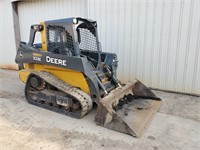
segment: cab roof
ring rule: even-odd
[[[46,21],[44,22],[49,24],[54,23],[73,23],[73,22],[76,18],[79,22],[79,20],[81,21],[93,23],[97,22],[90,19],[83,18],[79,17],[69,17],[71,18],[67,18],[52,20]]]

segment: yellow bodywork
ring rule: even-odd
[[[46,23],[42,22],[39,24],[43,25],[44,28],[43,29],[40,33],[41,33],[42,45],[41,51],[42,50],[43,51],[47,51],[47,42],[46,31],[45,24]]]
[[[25,83],[29,75],[32,71],[45,71],[50,73],[55,76],[59,79],[75,87],[79,88],[85,92],[89,94],[90,94],[90,90],[85,77],[84,76],[81,72],[79,72],[72,70],[60,68],[52,66],[39,64],[25,64],[25,69],[20,71],[19,75],[21,80]]]

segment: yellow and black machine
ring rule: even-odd
[[[16,57],[16,63],[23,64],[24,69],[20,70],[20,78],[25,84],[25,94],[27,101],[31,104],[41,107],[76,118],[80,118],[87,114],[93,107],[93,104],[96,103],[98,107],[96,112],[95,121],[97,124],[107,128],[132,135],[137,137],[141,136],[158,110],[161,104],[161,99],[155,96],[155,94],[139,81],[136,79],[125,84],[120,82],[117,78],[116,74],[118,63],[117,55],[115,53],[103,52],[98,37],[97,26],[97,22],[92,20],[81,18],[68,18],[64,19],[54,20],[42,22],[40,24],[32,25],[30,31],[30,38],[28,43],[20,42]],[[35,43],[35,35],[37,32],[41,33],[41,43]]]

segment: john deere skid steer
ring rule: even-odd
[[[137,137],[141,136],[144,131],[161,105],[161,100],[138,80],[131,81],[125,84],[120,82],[116,76],[118,61],[115,53],[102,52],[98,36],[96,21],[80,18],[68,18],[64,19],[41,22],[40,24],[32,25],[30,31],[30,38],[28,43],[21,42],[16,56],[16,62],[24,65],[24,69],[20,71],[20,78],[25,84],[25,94],[27,101],[31,104],[41,107],[76,118],[80,118],[87,114],[92,108],[94,103],[98,105],[95,120],[97,124],[110,129],[129,134]],[[41,43],[35,43],[35,35],[37,32],[41,33]]]

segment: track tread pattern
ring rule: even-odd
[[[33,75],[37,76],[42,79],[49,84],[53,86],[67,94],[77,99],[80,103],[82,107],[82,111],[81,111],[80,115],[76,115],[72,113],[74,112],[67,112],[62,109],[57,108],[44,104],[42,104],[28,100],[29,103],[42,107],[47,109],[52,110],[59,113],[76,118],[80,118],[87,114],[92,108],[92,106],[93,102],[91,98],[88,94],[81,90],[68,84],[49,73],[44,71],[34,71],[29,75]]]

